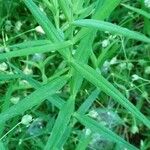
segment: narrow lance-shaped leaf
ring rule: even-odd
[[[108,31],[112,33],[122,35],[128,37],[128,38],[137,40],[142,41],[148,43],[150,43],[150,38],[146,37],[145,35],[135,31],[132,31],[126,28],[122,27],[119,26],[108,22],[95,20],[93,19],[81,19],[83,20],[78,20],[73,22],[74,25],[84,27],[92,28],[96,30],[104,31]]]
[[[71,44],[71,42],[69,41],[65,41],[67,42],[61,42],[52,44],[48,44],[40,46],[31,47],[18,50],[8,52],[0,54],[0,60],[5,59],[16,57],[21,56],[26,56],[31,54],[40,53],[50,52],[51,51],[65,48],[70,46]]]
[[[124,4],[120,4],[122,5],[128,9],[141,15],[149,19],[150,19],[150,13],[147,12],[141,9]]]
[[[127,142],[116,134],[107,128],[99,122],[99,123],[96,121],[87,116],[81,115],[77,113],[76,112],[75,116],[81,123],[92,131],[98,133],[108,139],[112,141],[122,145],[126,148],[129,148],[131,150],[138,150],[138,149]]]
[[[86,37],[80,42],[79,47],[77,50],[77,53],[76,51],[74,58],[75,56],[75,59],[81,62],[87,63],[89,57],[91,53],[92,46],[92,42],[93,42],[95,36],[95,32],[93,32],[89,34],[90,35]],[[83,78],[79,73],[74,70],[73,69],[73,73],[74,75],[71,82],[72,86],[72,90],[71,88],[73,95],[76,95],[82,83],[83,79]]]
[[[58,0],[60,7],[61,7],[64,14],[68,20],[69,21],[73,20],[72,19],[72,15],[71,8],[70,4],[71,5],[69,1],[70,0]]]
[[[81,41],[79,46],[75,54],[75,58],[79,61],[84,63],[88,63],[87,62],[91,53],[92,45],[94,39],[97,32],[90,29],[81,29],[81,30],[74,39],[75,42],[81,38],[85,37],[86,34],[86,38],[85,38]],[[102,20],[108,17],[115,8],[116,8],[118,4],[119,6],[120,0],[113,0],[108,2],[108,0],[100,0],[102,1],[97,1],[97,5],[95,9],[95,11],[92,17],[94,19]],[[74,95],[76,95],[82,83],[83,79],[83,78],[78,72],[77,74],[74,70],[74,74],[72,80],[72,91]],[[107,4],[109,3],[110,5]]]
[[[3,143],[2,142],[1,140],[0,142],[0,149],[2,150],[6,150],[6,149]]]
[[[86,150],[91,140],[92,133],[91,135],[90,133],[86,135],[84,132],[81,134],[81,139],[80,137],[79,142],[75,150]]]
[[[99,0],[94,14],[93,13],[92,19],[103,20],[109,17],[109,16],[114,9],[120,4],[121,0],[110,0],[112,1],[108,0]],[[78,41],[87,35],[88,35],[89,30],[83,29],[82,28],[80,32],[79,30],[79,33],[74,37],[74,41],[76,42]]]
[[[103,20],[107,18],[108,16],[109,18],[109,16],[114,9],[120,4],[121,0],[110,0],[112,1],[108,0],[99,0],[98,2],[97,9],[99,9],[99,11],[96,11],[93,17],[93,19]]]
[[[53,43],[49,40],[35,40],[33,41],[27,41],[20,43],[8,46],[9,48],[16,49],[21,49],[26,48],[29,47],[27,48],[31,47],[40,46],[49,44]]]
[[[53,128],[50,136],[44,149],[45,150],[54,150],[56,149],[58,144],[62,137],[64,132],[65,131],[70,120],[71,116],[74,111],[74,100],[71,96],[61,109],[59,113]]]
[[[101,68],[106,60],[107,60],[113,57],[113,56],[117,51],[118,53],[119,45],[117,42],[118,41],[115,41],[113,42],[101,52],[98,58],[98,61],[97,62],[99,67]]]
[[[36,89],[40,88],[41,86],[42,88],[42,83],[41,83],[38,81],[34,79],[30,76],[25,74],[20,70],[12,64],[10,62],[9,64],[10,66],[15,69],[15,70],[23,79],[27,80],[32,87]],[[65,101],[56,94],[53,95],[47,98],[49,102],[50,102],[59,109],[61,109],[61,108],[65,102]]]
[[[54,26],[50,20],[48,18],[44,12],[40,10],[38,6],[31,0],[24,0],[24,2],[31,12],[36,20],[43,29],[45,32],[45,33],[52,42],[57,42],[64,41],[64,40],[60,33]],[[71,55],[71,54],[68,48],[64,49],[60,51],[58,52],[67,59],[69,59]]]
[[[96,89],[93,91],[92,92],[89,96],[81,105],[77,111],[78,113],[82,114],[86,113],[87,109],[88,111],[89,109],[98,96],[100,92],[100,90],[98,89]]]
[[[5,111],[0,114],[0,123],[3,123],[8,120],[16,116],[21,114],[35,106],[40,104],[41,103],[47,98],[65,85],[68,79],[68,76],[63,76],[61,77],[60,77],[50,82],[45,85],[42,86],[32,93],[19,102],[15,105],[11,107]]]
[[[48,18],[44,12],[42,12],[32,0],[24,0],[24,2],[31,12],[35,18],[37,22],[41,25],[46,34],[51,41],[56,42],[59,40],[62,41],[62,37],[61,36],[54,26]]]
[[[21,76],[17,74],[10,74],[0,73],[0,81],[8,81],[8,80],[20,78]]]
[[[138,109],[121,94],[119,90],[118,90],[109,82],[100,74],[92,68],[89,66],[78,62],[78,63],[74,60],[72,60],[71,63],[72,66],[84,77],[93,84],[101,90],[103,91],[110,96],[116,101],[132,113],[135,117],[141,121],[149,128],[150,128],[150,122]]]

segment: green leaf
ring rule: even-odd
[[[23,49],[29,47],[27,48],[38,46],[46,45],[47,44],[51,44],[51,41],[49,40],[37,40],[33,41],[25,41],[25,42],[12,45],[9,46],[9,48],[16,49]]]
[[[134,7],[124,4],[120,4],[130,10],[139,14],[149,19],[150,19],[150,13],[147,12],[141,9]]]
[[[79,142],[75,150],[86,150],[86,149],[88,146],[91,140],[91,134],[86,135],[84,132],[81,134],[81,139],[80,137]]]
[[[5,148],[4,144],[0,141],[0,150],[5,150]]]
[[[112,1],[108,0],[98,0],[97,9],[96,7],[96,12],[94,14],[93,19],[102,20],[103,20],[110,16],[111,12],[120,4],[121,0],[110,0]],[[99,11],[97,11],[98,8]]]
[[[82,29],[77,35],[74,39],[75,43],[76,42],[81,39],[82,39],[78,48],[76,51],[75,55],[75,59],[76,59],[81,62],[86,63],[87,63],[88,60],[91,53],[92,48],[92,44],[96,35],[96,31],[95,31],[88,29],[86,30]],[[108,17],[111,13],[116,7],[120,2],[120,0],[113,0],[110,2],[106,3],[106,0],[100,0],[102,1],[97,1],[97,3],[95,11],[92,17],[92,18],[102,20]],[[83,79],[83,78],[80,74],[75,71],[73,71],[72,84],[72,91],[73,95],[76,95],[82,83]],[[111,3],[111,5],[108,5],[108,3]]]
[[[71,43],[70,41],[65,41],[67,42],[61,42],[52,44],[48,44],[40,46],[31,47],[22,49],[16,51],[12,51],[4,53],[1,53],[0,56],[0,60],[11,58],[16,57],[22,56],[26,56],[31,54],[40,53],[50,52],[51,51],[60,49],[60,50],[64,48],[68,47],[72,44]]]
[[[150,122],[136,107],[127,99],[121,94],[119,90],[118,90],[109,82],[100,74],[92,68],[89,66],[78,62],[78,63],[74,60],[72,60],[71,63],[72,66],[84,77],[90,82],[98,88],[110,96],[116,101],[124,107],[129,111],[138,119],[144,123],[149,129],[150,127]]]
[[[41,103],[47,98],[53,94],[58,90],[62,88],[66,83],[68,79],[68,76],[63,76],[61,77],[60,77],[48,83],[47,84],[42,86],[26,97],[15,105],[11,107],[5,111],[0,114],[0,123],[3,123],[8,120],[16,116],[21,114],[35,106],[40,104]]]
[[[96,89],[93,91],[92,92],[88,97],[81,105],[77,111],[77,112],[81,114],[85,114],[88,109],[89,111],[89,109],[98,96],[100,92],[100,90],[98,89]]]
[[[72,15],[71,8],[70,4],[71,5],[70,3],[72,3],[68,0],[58,0],[58,2],[60,6],[61,7],[64,14],[70,23],[71,19],[72,21]]]
[[[43,29],[45,32],[45,33],[52,42],[57,42],[64,41],[64,40],[61,35],[61,33],[57,31],[57,30],[48,18],[45,13],[41,11],[37,5],[31,0],[24,0],[24,2],[31,12],[36,20]],[[58,52],[67,59],[69,59],[71,55],[70,51],[68,50],[70,49],[64,49]]]
[[[10,66],[15,69],[16,72],[24,79],[28,81],[30,85],[36,89],[40,88],[41,86],[42,88],[42,83],[39,82],[35,80],[30,76],[25,74],[20,70],[12,64],[9,63]],[[59,109],[61,109],[61,108],[65,102],[65,101],[56,94],[53,95],[47,98],[49,102],[50,102]]]
[[[0,81],[7,81],[12,79],[16,79],[22,77],[18,74],[10,74],[0,73]]]
[[[36,20],[42,27],[48,37],[51,41],[56,42],[57,42],[59,38],[60,41],[62,41],[62,37],[61,36],[54,26],[48,18],[44,12],[42,12],[32,0],[25,0],[23,1],[31,12],[33,16],[34,16]]]
[[[118,41],[113,41],[115,42],[112,42],[109,46],[102,50],[102,51],[98,58],[98,66],[101,68],[106,60],[108,60],[108,59],[112,58],[112,57],[117,50],[118,52],[118,50],[120,46],[118,43]]]
[[[129,148],[131,150],[138,150],[138,149],[127,142],[116,134],[107,128],[102,124],[99,121],[99,123],[96,121],[87,116],[81,115],[77,113],[75,113],[75,116],[81,123],[92,131],[98,133],[103,136],[107,139],[111,140],[112,141],[122,145],[126,148]]]
[[[64,133],[67,128],[67,126],[69,122],[73,112],[74,112],[74,100],[71,96],[61,109],[56,120],[50,136],[44,149],[45,150],[52,150],[56,149],[58,144],[62,137]]]
[[[126,28],[122,27],[119,26],[108,22],[95,20],[93,19],[81,19],[83,20],[78,20],[73,22],[74,25],[78,26],[91,28],[95,30],[105,31],[109,31],[110,33],[117,34],[127,37],[131,39],[133,39],[141,41],[148,43],[150,43],[150,38],[146,37],[145,35],[135,31],[132,31]]]
[[[12,83],[8,86],[7,91],[3,99],[3,104],[1,110],[1,112],[5,112],[10,106],[11,101],[10,103],[10,101],[11,95],[13,91],[14,85],[13,83]],[[1,136],[5,128],[5,123],[1,123],[0,126],[0,136]]]
[[[75,59],[81,62],[87,63],[89,57],[91,53],[92,45],[95,35],[95,32],[92,33],[88,36],[83,39],[80,43],[78,49],[77,48],[74,58],[75,56]],[[72,94],[75,95],[76,95],[82,83],[83,79],[83,78],[79,73],[74,70],[73,71],[74,76],[72,78],[71,84],[72,88],[71,91],[72,89]]]

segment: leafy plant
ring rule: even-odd
[[[150,39],[146,34],[142,33],[142,27],[134,24],[135,18],[139,24],[143,18],[149,19],[147,11],[136,7],[136,4],[143,6],[143,2],[137,1],[134,7],[129,5],[134,3],[118,0],[98,0],[94,1],[74,0],[37,0],[39,1],[28,0],[20,1],[8,2],[11,8],[25,12],[26,16],[20,15],[16,12],[15,20],[22,19],[21,21],[16,23],[8,19],[14,19],[8,11],[6,16],[0,16],[2,19],[0,23],[2,35],[0,37],[2,41],[0,49],[0,83],[1,89],[0,94],[1,98],[0,131],[1,138],[0,145],[1,149],[41,149],[48,150],[75,149],[77,150],[92,149],[92,138],[96,135],[104,140],[98,140],[95,142],[108,142],[108,149],[118,149],[122,147],[129,150],[146,149],[150,148],[150,143],[146,144],[149,138],[150,121],[148,117],[150,113],[149,108],[149,97],[148,93],[150,80],[148,78],[150,74],[149,61],[149,49]],[[110,115],[117,114],[121,124],[115,121],[115,126],[109,127],[110,121],[114,122],[113,118],[110,116],[108,122],[98,118],[97,108],[100,108]],[[36,133],[26,132],[28,127],[30,130],[33,122],[35,127],[41,129]],[[127,17],[126,13],[129,9],[133,14]],[[140,137],[137,144],[135,141],[134,135]],[[144,72],[139,69],[145,68]],[[141,53],[141,46],[143,49]],[[104,115],[104,113],[99,114]]]

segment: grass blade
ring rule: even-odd
[[[62,108],[59,113],[53,128],[51,134],[51,136],[50,136],[44,149],[45,150],[54,150],[56,149],[58,144],[62,137],[64,132],[65,131],[70,120],[72,114],[74,110],[74,100],[71,96],[70,98]]]
[[[119,144],[123,145],[125,147],[130,149],[131,150],[138,150],[138,149],[127,142],[120,137],[116,134],[107,128],[99,122],[99,123],[92,119],[87,116],[81,115],[77,113],[76,112],[75,116],[82,124],[94,132],[96,132],[100,134],[110,140]]]
[[[33,16],[34,16],[36,20],[42,27],[48,37],[51,41],[56,42],[57,42],[59,38],[60,41],[62,41],[62,37],[61,36],[55,28],[54,26],[47,17],[45,13],[40,10],[32,0],[24,0],[24,2],[28,8],[31,12]]]
[[[74,61],[72,61],[71,64],[80,74],[93,84],[101,90],[110,96],[116,101],[124,107],[129,111],[138,119],[144,123],[149,129],[150,127],[150,122],[136,107],[130,102],[109,82],[100,74],[96,71],[87,65],[80,63],[78,63]]]
[[[74,22],[73,24],[77,26],[92,28],[96,30],[104,31],[108,31],[114,34],[118,34],[129,38],[132,39],[138,40],[141,41],[148,43],[150,43],[150,38],[146,37],[145,35],[135,31],[132,31],[126,28],[122,27],[119,26],[108,22],[95,20],[93,19],[84,19],[75,21]]]
[[[0,73],[0,81],[6,81],[19,78],[22,77],[18,74],[8,74]]]
[[[87,150],[85,149],[89,146],[88,145],[91,140],[91,134],[87,135],[84,133],[82,133],[81,137],[77,146],[75,150]]]
[[[50,52],[51,51],[65,48],[70,46],[71,44],[71,42],[69,41],[65,41],[67,42],[61,42],[52,44],[42,45],[43,46],[38,46],[27,48],[21,49],[16,51],[12,51],[0,54],[0,60],[11,58],[16,57],[22,56],[26,56],[31,54],[40,53]]]
[[[72,19],[72,14],[71,9],[69,4],[70,4],[69,0],[58,0],[60,7],[61,7],[64,14],[68,20],[70,22]]]
[[[120,47],[118,43],[117,42],[119,41],[115,41],[112,43],[107,47],[103,50],[102,51],[99,56],[98,59],[97,63],[100,68],[102,67],[105,61],[111,58],[112,58],[112,56],[116,53],[114,52],[118,51],[119,47]]]
[[[6,150],[4,145],[0,140],[0,149],[2,150]]]
[[[89,107],[90,108],[92,104],[98,96],[100,92],[100,90],[98,89],[96,89],[93,91],[92,92],[89,96],[81,105],[77,111],[77,112],[81,114],[85,114],[88,109],[89,111]]]
[[[26,97],[18,103],[15,105],[11,107],[4,112],[3,111],[0,115],[0,123],[3,123],[8,120],[14,117],[23,113],[27,110],[28,110],[37,105],[41,103],[47,98],[65,85],[67,81],[68,77],[69,76],[61,76],[63,77],[59,77],[59,78],[54,80],[39,88],[28,96]]]
[[[51,41],[49,40],[36,40],[34,41],[27,41],[25,42],[12,45],[9,46],[9,48],[16,49],[21,49],[26,48],[29,47],[27,48],[31,47],[40,46],[48,44],[51,44]]]
[[[112,1],[108,0],[99,0],[98,2],[97,9],[101,10],[100,11],[96,11],[93,17],[93,19],[103,20],[107,18],[108,16],[109,18],[109,16],[114,9],[120,4],[121,0],[110,0]]]
[[[24,2],[31,12],[36,20],[43,29],[45,32],[45,33],[52,42],[57,42],[64,41],[64,40],[61,35],[61,33],[59,33],[51,22],[48,18],[45,13],[41,11],[37,5],[31,0],[24,0]],[[61,51],[58,52],[67,59],[69,59],[71,55],[70,50],[68,49],[64,49]]]
[[[42,83],[39,82],[35,80],[30,76],[23,73],[23,72],[13,65],[9,63],[10,66],[15,69],[15,70],[23,79],[27,80],[32,87],[36,89],[40,88],[41,86],[42,88]],[[65,102],[65,101],[58,96],[58,95],[55,94],[47,98],[49,102],[50,102],[59,109],[61,109],[61,108]]]
[[[87,35],[80,43],[79,47],[76,52],[75,55],[76,60],[81,61],[79,62],[87,63],[89,57],[91,53],[92,46],[96,33],[97,32],[89,29],[82,30],[82,28],[78,35],[74,38],[75,41],[79,40],[81,37]],[[102,1],[97,1],[97,5],[94,13],[92,17],[94,19],[102,20],[106,18],[107,18],[120,2],[120,0],[113,0],[110,2],[111,1],[104,0],[100,0]],[[76,95],[82,83],[83,79],[84,78],[80,76],[80,74],[74,71],[74,74],[72,80],[72,91],[74,95]],[[108,5],[109,2],[111,5]],[[108,2],[108,3],[107,4],[106,1]],[[86,49],[86,53],[85,51]]]
[[[150,13],[147,12],[141,9],[130,6],[125,4],[120,4],[123,6],[128,9],[141,15],[149,19],[150,19]]]

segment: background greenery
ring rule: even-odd
[[[150,0],[110,0],[24,0],[0,0],[0,103],[1,107],[0,122],[0,150],[29,150],[86,150],[126,150],[137,149],[146,150],[150,149],[150,62]]]

